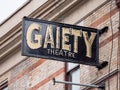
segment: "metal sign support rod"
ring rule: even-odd
[[[55,86],[55,83],[67,84],[71,85],[84,86],[94,88],[99,88],[104,89],[106,87],[103,85],[95,85],[85,84],[81,84],[75,83],[64,81],[56,81],[54,77],[53,79],[53,83]]]

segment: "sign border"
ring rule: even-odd
[[[86,63],[82,61],[77,61],[79,60],[75,61],[73,59],[73,61],[70,59],[71,60],[63,58],[65,59],[63,61],[63,59],[58,57],[58,58],[53,57],[55,56],[52,56],[48,57],[50,56],[38,55],[40,56],[28,53],[25,52],[24,45],[25,41],[24,43],[24,38],[23,38],[25,35],[25,33],[23,33],[22,34],[22,45],[21,43],[22,47],[21,50],[22,48],[22,55],[25,56],[29,56],[27,55],[34,57],[41,58],[45,58],[46,59],[60,61],[65,62],[69,62],[73,63],[82,64],[94,66],[98,66],[99,64],[99,30],[94,28],[87,27],[81,26],[73,25],[62,23],[61,23],[50,21],[43,20],[31,18],[25,17],[23,18],[22,27],[22,32],[24,32],[23,31],[25,28],[25,20],[30,21],[34,21],[40,23],[38,22],[45,23],[55,25],[67,27],[67,29],[69,25],[71,28],[78,29],[82,28],[82,31],[88,31],[89,30],[93,32],[96,32],[97,33],[96,37],[97,35],[96,39],[97,37],[96,46],[97,46],[96,49],[96,57],[95,61],[97,62],[92,63],[94,62],[90,63],[86,62],[88,63]]]

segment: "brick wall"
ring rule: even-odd
[[[118,34],[119,30],[118,32],[119,20],[119,13],[117,8],[115,4],[115,1],[113,1],[111,7],[112,5],[111,15],[110,12],[110,6],[111,2],[109,2],[104,5],[95,11],[89,16],[84,20],[85,26],[90,26],[96,28],[101,29],[106,26],[110,27],[109,28],[108,32],[107,32],[100,36],[99,43],[100,47],[99,52],[99,58],[100,62],[104,61],[108,61],[108,66],[100,70],[98,70],[94,67],[87,66],[81,65],[81,77],[82,77],[80,81],[82,82],[80,83],[98,83],[100,79],[104,77],[108,74],[109,70],[109,64],[110,66],[110,72],[111,72],[117,69],[118,62],[120,62],[120,59],[118,59],[118,56],[120,57],[120,55],[118,55],[118,46],[119,45],[118,42]],[[120,85],[119,83],[117,87],[117,79],[120,79],[118,76],[117,78],[117,72],[116,74],[111,76],[111,77],[104,79],[106,85],[106,89],[104,90],[108,90],[108,79],[110,83],[110,90],[117,90],[117,89],[119,90],[118,86]],[[113,39],[113,43],[112,58],[110,59],[112,44],[112,37]],[[113,38],[112,36],[111,25],[110,18],[110,14],[111,16],[112,25],[113,33]],[[88,89],[91,90],[99,90],[97,89]],[[85,87],[81,87],[82,90]],[[111,64],[110,62],[111,60]]]
[[[51,90],[52,87],[52,90],[60,90],[58,89],[59,87],[64,88],[64,85],[57,85],[53,86],[53,84],[52,80],[55,76],[57,80],[61,79],[64,80],[64,76],[65,76],[64,74],[65,70],[64,63],[62,62],[59,63],[55,61],[40,59],[32,58],[28,58],[28,59],[19,64],[10,70],[11,74],[11,75],[9,82],[9,89],[12,90]]]
[[[9,75],[10,77],[8,79],[9,86],[9,90],[65,90],[65,86],[61,84],[55,84],[57,85],[53,86],[52,78],[56,77],[57,80],[65,80],[65,64],[66,63],[49,60],[48,60],[37,58],[33,58],[29,57],[29,58],[23,61],[11,69],[9,71]],[[85,26],[93,27],[96,28],[101,29],[106,26],[110,27],[109,28],[108,32],[107,32],[100,36],[100,44],[99,54],[99,58],[102,63],[102,61],[106,61],[110,62],[110,58],[112,43],[112,38],[110,20],[110,2],[108,2],[100,7],[87,17],[83,20]],[[108,78],[106,78],[109,70],[109,66],[106,67],[98,71],[98,69],[97,68],[92,66],[80,65],[80,83],[89,84],[93,83],[97,84],[101,82],[101,80],[104,80],[106,85],[106,90],[108,90]],[[120,35],[120,30],[119,32],[118,29],[119,15],[118,10],[115,4],[115,2],[113,2],[112,5],[111,15],[112,20],[113,36],[113,46],[112,57],[111,61],[110,70],[111,72],[117,69],[117,64],[119,58],[119,66],[120,64],[120,36],[119,34],[118,36],[118,31]],[[110,83],[110,90],[116,90],[117,84],[116,82],[118,78],[116,73],[113,73],[109,79]],[[81,87],[81,89],[86,90],[99,90],[97,89],[88,89],[84,87]],[[119,51],[119,55],[117,55],[117,50],[118,52]],[[119,46],[119,50],[118,50],[118,46]]]

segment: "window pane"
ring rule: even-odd
[[[8,87],[6,87],[2,90],[8,90]]]
[[[68,63],[67,66],[67,71],[68,71],[76,67],[78,64],[72,63]]]
[[[80,83],[80,69],[75,70],[72,74],[71,73],[72,79],[71,81],[74,83]],[[80,86],[72,85],[71,89],[72,87],[72,90],[80,90]]]

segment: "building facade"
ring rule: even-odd
[[[120,90],[120,31],[118,27],[120,26],[120,16],[119,7],[117,7],[116,2],[115,0],[29,0],[13,14],[3,22],[0,25],[0,90],[100,90],[102,88],[96,88],[84,86],[80,86],[64,84],[57,83],[53,86],[53,81],[52,79],[54,78],[59,81],[67,81],[75,83],[94,85],[99,85],[103,84],[106,88],[102,90]],[[108,64],[109,65],[106,65],[102,68],[101,69],[97,67],[93,66],[63,62],[35,57],[37,58],[25,56],[21,56],[22,29],[22,20],[24,16],[51,21],[76,25],[90,27],[100,29],[100,30],[107,26],[108,27],[108,31],[99,36],[99,62],[101,63],[107,60]]]

